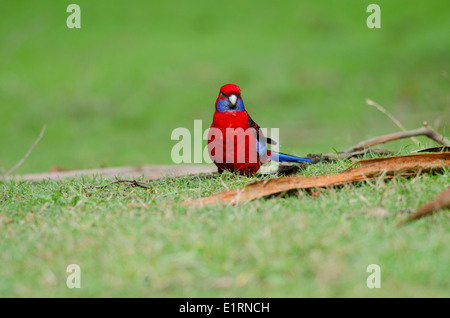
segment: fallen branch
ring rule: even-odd
[[[234,204],[251,201],[265,196],[282,193],[296,189],[305,189],[329,187],[381,178],[388,179],[396,175],[414,175],[419,172],[427,172],[432,170],[439,171],[446,167],[450,167],[450,152],[438,153],[388,157],[364,160],[360,160],[351,167],[338,174],[313,177],[281,177],[252,183],[242,188],[218,193],[210,196],[186,202],[182,205],[188,205],[193,206],[211,204]]]
[[[366,99],[366,103],[369,105],[374,107],[388,116],[402,131],[407,131],[407,129],[389,112],[381,106],[373,101],[369,99]],[[411,140],[417,145],[419,144],[419,142],[416,138],[412,137],[411,136]]]
[[[434,213],[446,208],[450,208],[450,188],[447,189],[439,194],[437,199],[422,206],[418,210],[414,212],[406,219],[398,223],[399,226],[411,221],[415,220]]]
[[[46,127],[46,125],[44,125],[39,136],[38,137],[34,142],[28,151],[25,155],[18,163],[2,176],[1,175],[0,180],[2,180],[6,178],[19,168],[25,161],[30,155],[36,146],[42,138],[44,134]]]
[[[344,151],[345,153],[349,153],[365,149],[375,145],[399,139],[412,137],[413,136],[426,136],[440,144],[444,146],[450,146],[450,141],[446,138],[428,126],[425,126],[420,128],[412,130],[394,133],[382,136],[371,138],[367,140],[362,141]]]
[[[105,185],[98,186],[92,185],[88,185],[90,186],[83,187],[83,190],[88,190],[86,189],[92,188],[103,189],[113,184],[124,183],[130,183],[132,186],[144,188],[146,189],[151,188],[151,186],[147,184],[142,183],[136,180],[129,180],[123,179],[120,179],[113,181]]]

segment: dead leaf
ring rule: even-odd
[[[436,153],[389,157],[363,160],[359,160],[349,168],[338,174],[312,177],[283,177],[260,181],[249,184],[243,188],[222,192],[206,197],[186,202],[182,205],[196,206],[194,205],[220,204],[234,204],[251,201],[262,197],[295,189],[304,189],[329,187],[362,181],[380,178],[391,178],[395,175],[415,175],[417,171],[426,172],[433,170],[438,171],[450,166],[450,152]]]
[[[219,277],[215,279],[212,283],[213,288],[220,289],[225,289],[230,288],[233,284],[233,280],[231,277],[225,276],[223,277]]]
[[[57,166],[53,166],[50,168],[50,172],[65,172],[70,170]]]
[[[438,211],[446,208],[450,208],[450,187],[444,191],[439,194],[437,199],[426,204],[422,206],[417,210],[411,214],[408,218],[400,222],[398,225],[402,225],[413,220],[415,220],[434,213]]]
[[[310,198],[315,199],[319,197],[320,196],[320,192],[315,190],[311,190],[309,191],[310,197]]]

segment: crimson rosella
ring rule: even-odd
[[[208,150],[211,158],[218,168],[219,174],[226,170],[237,172],[246,175],[253,175],[260,169],[261,165],[272,160],[278,162],[303,162],[312,161],[311,159],[303,158],[267,150],[267,144],[276,145],[275,141],[264,136],[259,126],[254,122],[245,109],[239,86],[232,84],[228,84],[221,87],[215,106],[215,111],[208,137]]]

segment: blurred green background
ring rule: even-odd
[[[399,130],[384,114],[365,104],[366,97],[372,99],[393,113],[407,128],[418,128],[424,119],[448,136],[450,117],[450,4],[448,0],[420,1],[416,0],[378,1],[169,1],[17,1],[2,2],[0,15],[0,169],[7,170],[22,157],[38,135],[43,125],[48,125],[44,137],[18,173],[48,171],[53,166],[73,169],[111,166],[171,163],[170,152],[175,142],[170,139],[172,130],[177,127],[193,128],[193,119],[203,119],[205,130],[210,124],[219,87],[227,82],[241,85],[246,108],[260,127],[279,127],[282,150],[301,155],[317,152],[330,152],[334,148],[341,150],[365,138]],[[381,30],[366,27],[367,5],[375,2],[381,6]],[[70,29],[66,27],[67,5],[76,2],[81,8],[81,29]]]

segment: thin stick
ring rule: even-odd
[[[122,183],[131,183],[131,185],[138,187],[144,188],[146,189],[151,188],[150,186],[142,183],[136,180],[129,180],[123,179],[120,179],[113,181],[105,185],[98,186],[92,185],[90,185],[82,188],[85,190],[90,188],[94,188],[103,189],[113,184]]]
[[[2,180],[9,176],[11,174],[21,166],[30,155],[35,147],[39,142],[42,138],[44,134],[46,127],[46,125],[44,125],[39,136],[38,137],[34,142],[28,151],[25,155],[15,166],[10,169],[7,173],[0,177],[0,180]]]
[[[366,103],[369,105],[374,107],[388,116],[402,131],[407,131],[407,130],[394,116],[381,106],[373,101],[369,99],[366,99]],[[417,145],[419,144],[419,142],[416,138],[412,137],[411,136],[412,141]]]
[[[113,184],[124,183],[129,183],[133,186],[139,187],[147,189],[152,187],[147,183],[143,183],[136,180],[124,179],[120,179],[113,181],[105,185],[98,185],[100,186],[91,185],[84,187],[83,186],[83,190],[88,190],[86,189],[92,188],[103,189]],[[190,175],[189,180],[195,180],[197,177],[199,180],[204,179],[215,178],[220,177],[216,175],[200,174],[197,175],[191,176]],[[162,179],[155,179],[157,180],[152,180],[153,183]],[[227,186],[224,183],[225,187]]]
[[[345,153],[353,152],[367,148],[372,146],[390,141],[396,140],[404,138],[408,138],[414,136],[426,136],[440,144],[444,146],[450,146],[450,141],[446,138],[438,133],[429,126],[425,126],[417,129],[380,136],[372,138],[362,141],[346,150]]]

